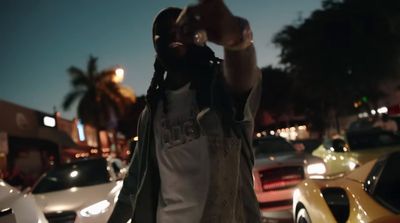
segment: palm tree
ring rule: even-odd
[[[115,69],[110,69],[101,71],[97,71],[97,58],[90,56],[87,66],[86,72],[72,65],[68,70],[68,72],[71,77],[71,84],[73,88],[65,97],[62,105],[64,110],[68,110],[74,102],[78,101],[77,116],[83,123],[92,125],[93,126],[100,130],[105,129],[116,129],[118,121],[124,114],[130,106],[135,103],[136,98],[132,90],[112,80],[115,76]]]

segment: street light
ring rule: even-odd
[[[117,83],[121,83],[124,79],[124,69],[120,68],[118,68],[115,70],[115,74],[113,78],[113,82]]]

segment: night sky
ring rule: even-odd
[[[163,8],[170,6],[182,7],[196,1],[172,0],[148,0],[144,1],[130,0],[0,0],[0,99],[38,110],[51,113],[54,107],[61,111],[63,117],[70,118],[75,117],[75,107],[67,112],[61,110],[61,104],[65,94],[70,91],[69,76],[65,70],[72,65],[85,69],[89,54],[98,57],[99,70],[120,65],[125,69],[125,77],[124,84],[134,89],[137,95],[145,94],[153,72],[154,52],[151,37],[151,27],[154,16]],[[279,51],[271,42],[272,37],[285,25],[292,24],[301,16],[306,18],[312,10],[320,8],[321,0],[225,0],[227,4],[235,15],[247,18],[252,26],[258,58],[259,67],[277,63]],[[219,47],[212,46],[218,56],[222,57],[222,52]]]

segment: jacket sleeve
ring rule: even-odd
[[[252,42],[252,37],[250,25],[247,20],[239,17],[236,17],[239,25],[240,24],[243,34],[238,46],[233,49],[230,47],[224,47],[224,78],[229,90],[234,94],[238,96],[248,93],[249,90],[253,88],[259,74],[259,69],[257,65],[257,61],[255,48]],[[244,34],[247,33],[248,35]]]
[[[110,217],[107,222],[110,223],[126,223],[132,216],[132,207],[129,203],[128,205],[122,202],[118,201],[114,207],[114,209]]]
[[[123,182],[122,188],[118,197],[118,200],[110,217],[107,223],[119,223],[123,222],[124,223],[128,221],[132,217],[133,213],[131,201],[131,197],[134,195],[137,190],[139,182],[138,181],[139,167],[139,163],[138,161],[141,153],[139,144],[141,144],[139,135],[139,140],[136,145],[132,158],[129,165],[129,169],[127,174]],[[141,125],[143,113],[143,111],[138,122],[138,133],[140,134]]]
[[[252,141],[254,132],[254,120],[258,110],[262,92],[262,83],[261,79],[262,79],[261,75],[258,75],[256,81],[256,82],[250,91],[240,103],[240,107],[236,107],[236,112],[240,113],[240,115],[235,117],[241,117],[235,120],[236,121],[235,130],[236,134],[242,139],[242,153],[247,163],[248,168],[248,172],[251,177],[251,171],[254,165],[254,153],[252,145]]]
[[[256,81],[253,86],[248,95],[247,96],[244,101],[243,114],[243,120],[238,120],[236,121],[241,121],[254,122],[254,119],[258,110],[261,98],[262,90],[262,80],[261,72],[259,72],[256,76]]]

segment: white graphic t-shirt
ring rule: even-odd
[[[196,223],[200,221],[206,200],[207,196],[209,181],[209,160],[206,136],[202,135],[196,119],[196,117],[199,111],[196,105],[195,92],[189,89],[190,83],[175,91],[167,91],[168,109],[168,113],[164,114],[162,102],[159,103],[154,121],[154,126],[156,149],[156,153],[159,169],[161,181],[160,193],[157,212],[157,223]]]

